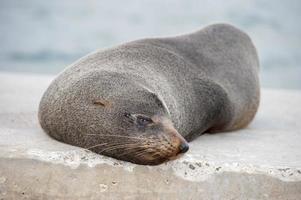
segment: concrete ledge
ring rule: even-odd
[[[216,134],[206,134],[191,143],[189,152],[179,159],[157,166],[141,166],[124,162],[98,155],[86,150],[57,142],[48,137],[41,129],[38,124],[36,115],[38,103],[43,92],[51,81],[52,77],[0,73],[0,199],[297,199],[301,197],[301,106],[301,92],[284,90],[262,90],[262,100],[259,112],[252,124],[248,128],[239,131]]]

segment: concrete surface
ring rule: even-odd
[[[53,77],[44,76],[24,75],[0,73],[0,199],[164,199],[301,199],[301,96],[301,91],[275,90],[263,90],[261,103],[259,111],[254,121],[248,128],[239,131],[216,134],[206,134],[190,144],[190,150],[179,159],[157,166],[141,166],[124,162],[98,155],[86,150],[57,142],[48,137],[40,128],[37,121],[37,107],[41,96]]]

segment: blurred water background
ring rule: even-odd
[[[261,82],[264,87],[301,89],[301,0],[295,0],[208,0],[110,0],[106,1],[96,0],[43,0],[0,0],[0,71],[40,73],[56,74],[73,62],[94,50],[108,47],[132,40],[145,37],[164,36],[190,32],[212,23],[219,22],[226,22],[236,25],[248,33],[253,40],[260,56],[261,70]]]

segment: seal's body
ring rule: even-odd
[[[187,142],[206,132],[230,131],[244,127],[252,120],[257,110],[259,102],[258,57],[255,49],[249,37],[244,33],[233,26],[222,24],[215,24],[193,33],[176,37],[145,39],[135,41],[102,51],[95,52],[81,59],[63,72],[53,81],[40,102],[39,117],[41,125],[48,134],[58,140],[74,145],[90,149],[98,153],[140,164],[158,164],[188,150]]]

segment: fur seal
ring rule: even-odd
[[[193,33],[172,37],[142,39],[130,42],[111,48],[94,52],[76,62],[66,69],[52,82],[42,98],[39,107],[39,119],[41,126],[49,135],[57,140],[73,145],[89,149],[97,153],[138,164],[155,165],[171,159],[181,153],[185,153],[188,149],[188,142],[205,132],[219,132],[239,129],[246,126],[253,118],[257,110],[260,98],[259,77],[259,62],[255,48],[247,34],[231,25],[223,24],[213,24]]]

